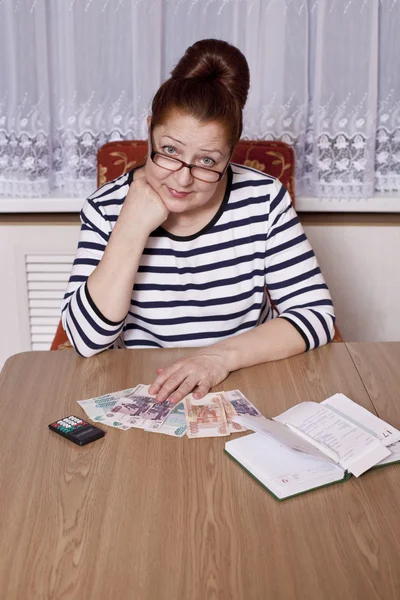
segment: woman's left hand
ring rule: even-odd
[[[187,358],[183,358],[176,361],[164,369],[157,369],[157,377],[151,385],[149,389],[149,393],[156,396],[157,402],[162,402],[168,398],[171,403],[176,403],[183,399],[188,394],[193,392],[194,398],[199,399],[206,395],[212,387],[224,380],[229,374],[229,370],[226,365],[223,354],[218,352],[209,351],[201,351]]]

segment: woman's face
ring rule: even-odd
[[[155,127],[152,132],[152,142],[153,150],[167,156],[179,159],[186,163],[223,172],[230,157],[230,148],[227,142],[224,128],[217,122],[200,123],[197,119],[176,111],[171,114],[165,124]],[[173,213],[182,213],[195,210],[206,205],[216,193],[219,186],[224,185],[224,178],[219,182],[207,182],[194,178],[188,168],[184,167],[177,171],[169,171],[153,162],[149,155],[145,168],[146,177],[149,183],[160,196],[169,211]]]

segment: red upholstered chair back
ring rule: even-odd
[[[267,173],[277,178],[283,183],[290,194],[294,205],[295,201],[295,165],[294,152],[291,146],[281,141],[254,141],[240,140],[236,146],[232,157],[232,161]],[[145,163],[147,156],[147,141],[115,141],[107,143],[98,150],[97,157],[97,182],[99,187],[105,183],[114,179],[135,167]],[[71,347],[60,322],[51,347],[52,350]],[[334,341],[342,341],[337,329]]]

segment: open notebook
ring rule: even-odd
[[[271,420],[264,417],[237,416],[232,419],[255,433],[225,443],[225,451],[262,484],[276,499],[281,500],[324,486],[345,481],[353,475],[357,477],[371,468],[385,465],[400,461],[400,432],[342,394],[337,394],[320,403],[306,402],[295,406]]]

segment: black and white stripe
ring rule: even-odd
[[[270,176],[246,167],[232,164],[228,172],[227,190],[221,207],[210,224],[195,236],[177,237],[159,228],[150,235],[142,255],[132,294],[130,311],[124,321],[114,324],[103,317],[88,294],[85,282],[99,262],[118,216],[133,176],[133,171],[104,185],[87,199],[81,214],[82,226],[78,249],[62,308],[63,325],[76,350],[85,357],[110,347],[169,347],[209,345],[230,336],[236,335],[278,316],[287,319],[302,334],[308,349],[327,343],[332,338],[334,329],[334,312],[331,298],[314,254],[291,203],[289,194],[279,181]]]

